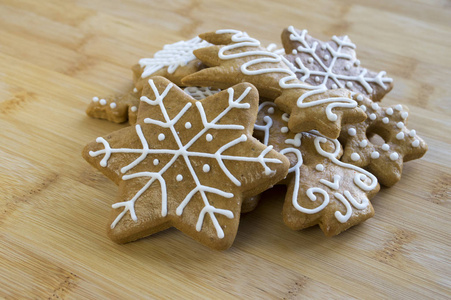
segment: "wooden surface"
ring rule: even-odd
[[[447,0],[396,0],[292,1],[79,1],[0,0],[0,298],[12,299],[23,298],[55,299],[64,298],[120,299],[133,298],[295,298],[438,299],[451,297],[450,233],[451,65],[451,2]],[[127,245],[116,245],[107,238],[105,232],[110,207],[117,190],[116,186],[83,160],[80,154],[82,147],[94,138],[125,126],[88,118],[84,111],[93,96],[104,96],[125,91],[132,78],[130,68],[139,58],[150,56],[165,44],[191,38],[198,33],[224,28],[242,29],[265,43],[278,42],[282,28],[290,25],[308,29],[311,34],[324,40],[333,35],[347,34],[358,47],[358,55],[364,67],[385,71],[396,80],[394,90],[384,99],[383,104],[407,104],[410,109],[409,127],[416,130],[429,143],[429,151],[424,158],[406,164],[402,180],[392,188],[383,190],[372,200],[376,213],[375,217],[335,238],[325,238],[318,227],[297,232],[287,229],[281,219],[282,198],[272,191],[254,212],[243,215],[236,241],[230,250],[223,252],[210,250],[173,229]]]

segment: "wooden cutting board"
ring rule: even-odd
[[[450,262],[451,104],[451,58],[451,4],[446,0],[245,1],[63,1],[1,0],[0,8],[0,298],[12,299],[27,298],[49,299],[68,298],[115,299],[138,298],[215,298],[286,298],[354,298],[379,299],[450,298],[451,270]],[[126,126],[88,118],[84,111],[93,96],[104,96],[124,92],[131,81],[130,67],[140,58],[150,56],[165,44],[192,37],[199,33],[224,28],[234,28],[246,31],[266,44],[278,42],[282,29],[289,25],[308,29],[311,34],[325,41],[333,35],[348,35],[358,46],[358,54],[363,66],[377,70],[385,70],[395,81],[395,88],[382,102],[387,105],[402,103],[410,107],[409,127],[414,128],[429,143],[429,150],[423,159],[406,163],[402,180],[392,188],[385,188],[372,200],[376,213],[374,218],[334,238],[326,238],[317,227],[297,232],[289,230],[282,222],[281,213],[283,200],[277,191],[270,191],[256,210],[243,216],[235,243],[231,249],[221,252],[210,250],[173,229],[127,245],[116,245],[106,237],[107,218],[117,187],[84,161],[79,153],[85,144],[96,137]]]

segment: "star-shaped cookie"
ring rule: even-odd
[[[203,86],[210,86],[223,89],[240,82],[249,82],[255,85],[259,91],[261,97],[273,100],[283,110],[292,116],[288,125],[292,131],[299,132],[314,129],[329,137],[334,138],[338,137],[342,125],[352,121],[361,121],[365,120],[365,114],[357,106],[356,102],[350,98],[350,92],[344,89],[340,90],[329,91],[324,87],[314,87],[298,80],[296,76],[285,63],[283,57],[262,47],[259,41],[250,37],[246,33],[235,30],[217,30],[219,31],[203,34],[199,37],[217,46],[208,47],[195,50],[194,55],[210,68],[201,70],[182,79],[182,83],[186,85]]]
[[[350,164],[338,161],[342,152],[340,143],[336,140],[329,139],[315,132],[292,133],[287,127],[288,115],[280,110],[272,102],[263,102],[260,107],[254,134],[267,145],[272,145],[275,149],[289,158],[291,165],[288,176],[280,183],[288,186],[283,211],[284,221],[288,227],[297,230],[309,227],[318,224],[327,237],[335,235],[366,220],[374,215],[374,211],[369,201],[379,190],[379,185],[376,178],[369,172]]]
[[[87,145],[82,156],[90,163],[119,185],[118,195],[112,210],[111,223],[108,234],[115,241],[121,243],[132,241],[171,227],[175,227],[200,242],[214,249],[226,249],[233,243],[238,227],[242,199],[256,195],[275,184],[286,176],[289,165],[287,158],[251,137],[258,109],[258,92],[251,84],[242,83],[198,102],[169,81],[161,76],[148,80],[148,85],[144,87],[136,125],[114,132]]]
[[[428,148],[424,140],[417,135],[415,130],[410,130],[406,127],[408,118],[408,108],[400,104],[387,107],[383,107],[360,94],[354,94],[354,99],[358,101],[361,108],[366,111],[368,118],[363,122],[344,126],[339,138],[344,146],[344,153],[341,160],[369,170],[372,173],[377,177],[380,183],[388,187],[393,185],[399,181],[401,177],[404,162],[420,158],[425,154]]]
[[[290,66],[300,80],[315,86],[319,85],[323,85],[330,89],[345,88],[355,92],[360,92],[374,101],[379,101],[393,88],[393,79],[386,76],[386,71],[375,72],[362,67],[356,56],[356,47],[347,36],[339,37],[333,36],[331,40],[327,42],[323,42],[308,35],[306,30],[299,30],[291,26],[283,31],[282,36],[282,42],[286,53],[285,58],[291,63]]]

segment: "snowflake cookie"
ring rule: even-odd
[[[280,183],[288,186],[283,211],[284,221],[288,227],[298,230],[318,224],[326,236],[334,236],[345,230],[366,220],[374,215],[374,211],[369,201],[379,190],[379,185],[375,176],[363,169],[339,160],[342,151],[340,143],[336,140],[329,139],[315,132],[292,133],[288,128],[287,124],[289,116],[277,108],[274,103],[264,102],[260,106],[254,133],[264,144],[274,146],[275,150],[285,155],[289,158],[291,165],[288,176]]]
[[[312,37],[307,34],[307,30],[298,30],[291,26],[283,31],[282,36],[282,42],[286,52],[285,58],[289,61],[289,65],[298,78],[302,81],[316,86],[323,85],[330,89],[345,88],[352,91],[362,93],[374,101],[380,101],[393,87],[393,79],[385,76],[387,72],[381,71],[378,73],[368,70],[360,66],[360,62],[356,56],[356,47],[347,36],[339,37],[333,36],[331,40],[327,42],[323,42]]]
[[[410,130],[406,127],[408,118],[408,108],[400,104],[387,107],[383,107],[360,94],[354,94],[354,99],[358,101],[361,108],[366,111],[368,118],[363,122],[344,126],[339,138],[344,146],[344,153],[341,160],[364,168],[368,170],[376,176],[381,184],[385,186],[392,186],[400,180],[404,162],[420,158],[425,154],[428,148],[426,143],[417,135],[415,130]]]
[[[287,158],[251,137],[258,109],[258,92],[251,84],[243,83],[198,101],[188,95],[175,85],[163,77],[155,77],[148,80],[148,85],[144,87],[136,125],[114,132],[87,145],[83,151],[83,157],[118,185],[119,189],[116,201],[112,206],[111,225],[108,233],[112,240],[122,244],[144,237],[171,227],[175,227],[200,242],[214,249],[227,249],[232,243],[237,232],[243,198],[251,197],[260,193],[285,177],[289,167]]]
[[[201,38],[216,45],[195,50],[194,55],[210,68],[203,69],[182,79],[182,84],[196,86],[210,86],[223,89],[241,82],[249,82],[256,86],[261,97],[273,100],[283,110],[291,115],[288,125],[290,129],[295,132],[307,131],[314,129],[331,138],[337,138],[339,134],[342,124],[362,121],[366,118],[364,113],[351,98],[350,91],[343,89],[330,91],[324,86],[313,86],[300,81],[283,60],[282,56],[275,51],[270,51],[266,48],[262,47],[259,41],[250,37],[246,33],[235,30],[219,30],[211,33],[200,34]]]

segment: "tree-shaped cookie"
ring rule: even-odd
[[[361,108],[366,111],[368,118],[363,122],[344,126],[339,139],[344,144],[344,153],[341,160],[369,170],[372,173],[377,177],[380,183],[386,186],[391,186],[400,180],[404,162],[420,158],[425,154],[428,148],[426,143],[417,135],[415,130],[410,130],[407,128],[408,108],[400,104],[387,107],[383,107],[360,94],[355,94],[353,98],[358,101]]]
[[[139,100],[143,86],[147,83],[148,79],[154,76],[162,76],[180,86],[182,78],[197,71],[205,67],[193,54],[193,50],[204,47],[211,46],[211,44],[197,37],[187,41],[180,41],[173,44],[165,45],[162,50],[156,52],[152,58],[143,58],[138,61],[140,62],[132,67],[134,86],[130,91],[122,95],[102,98],[94,96],[86,111],[89,116],[96,118],[105,119],[117,123],[121,123],[128,120],[130,124],[136,123],[137,110],[140,101]]]
[[[386,71],[375,72],[362,67],[356,56],[356,47],[347,36],[340,37],[334,36],[330,41],[324,42],[316,39],[308,35],[306,30],[298,30],[291,26],[283,31],[282,36],[282,42],[286,52],[285,58],[292,64],[290,66],[300,80],[313,85],[325,85],[328,89],[346,88],[352,91],[362,93],[374,101],[380,101],[393,87],[393,79],[386,77]]]
[[[364,113],[351,98],[349,91],[344,89],[329,90],[324,86],[316,87],[299,81],[296,76],[284,62],[283,57],[262,47],[259,41],[250,37],[244,32],[233,30],[218,30],[218,31],[199,35],[199,37],[217,46],[208,47],[195,50],[194,55],[210,68],[203,69],[182,79],[182,84],[194,86],[210,86],[223,89],[241,82],[249,82],[255,85],[259,91],[261,97],[273,100],[283,110],[291,115],[288,125],[292,131],[299,132],[314,129],[329,137],[334,138],[338,137],[342,124],[358,121],[363,121],[365,117]]]
[[[287,185],[287,191],[283,211],[284,221],[288,227],[297,230],[309,227],[318,224],[327,237],[336,235],[345,230],[366,220],[374,215],[374,211],[369,201],[379,190],[379,185],[374,175],[356,166],[339,161],[341,146],[337,140],[328,139],[316,132],[293,133],[287,128],[288,115],[283,113],[272,102],[264,102],[260,107],[254,134],[267,145],[272,145],[275,149],[289,158],[291,165],[288,176],[281,183]]]
[[[242,198],[257,195],[286,176],[289,165],[287,158],[251,137],[258,109],[258,93],[251,84],[240,84],[199,101],[192,98],[171,82],[161,77],[149,80],[143,91],[136,125],[114,132],[87,145],[83,152],[85,159],[119,185],[118,195],[112,211],[111,224],[108,234],[115,241],[121,243],[132,241],[171,227],[175,227],[202,243],[215,249],[226,249],[233,243],[238,227]]]

